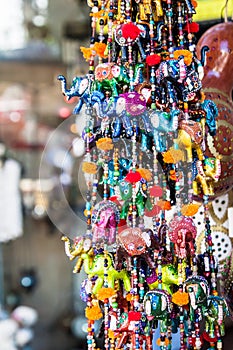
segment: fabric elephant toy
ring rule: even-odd
[[[97,254],[94,258],[93,263],[88,254],[82,254],[81,257],[84,261],[84,270],[87,274],[89,278],[96,277],[92,291],[93,294],[96,294],[101,287],[102,287],[104,283],[106,277],[108,287],[115,289],[115,280],[123,280],[124,287],[127,292],[129,292],[131,287],[130,279],[126,270],[117,271],[113,266],[112,256],[108,253],[107,255],[103,254]]]

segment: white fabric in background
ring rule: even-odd
[[[7,159],[0,168],[0,242],[6,242],[10,240],[14,239],[22,235],[23,231],[22,207],[21,202],[21,198],[20,194],[19,185],[21,174],[21,168],[20,164],[16,161],[12,159]]]

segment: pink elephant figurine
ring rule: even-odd
[[[119,221],[119,210],[116,204],[109,200],[105,200],[97,204],[93,210],[92,214],[93,232],[92,240],[94,243],[101,242],[105,242],[110,245],[115,243],[116,237],[116,231],[117,225]]]
[[[171,221],[169,227],[169,232],[168,232],[171,242],[174,243],[175,252],[179,258],[184,258],[188,256],[193,256],[195,253],[195,244],[194,246],[196,236],[197,234],[197,230],[192,218],[183,216],[178,216],[177,214]]]

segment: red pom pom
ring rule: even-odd
[[[126,176],[125,179],[126,181],[131,183],[135,183],[141,180],[141,178],[142,178],[140,173],[138,171],[132,172],[134,171],[130,171]]]
[[[122,26],[122,36],[126,39],[130,38],[130,39],[134,40],[139,36],[141,31],[136,25],[131,22],[129,23],[127,23]]]
[[[163,193],[163,190],[160,186],[156,185],[150,188],[150,195],[153,197],[161,197]]]
[[[184,31],[185,31],[193,33],[197,33],[199,30],[199,24],[195,22],[191,22],[193,23],[186,24],[184,27]]]
[[[160,56],[156,54],[151,54],[153,55],[149,55],[146,57],[146,61],[147,65],[152,66],[159,64],[161,62],[161,58]]]
[[[141,319],[141,312],[131,311],[129,311],[128,316],[129,323],[131,321],[140,321]]]

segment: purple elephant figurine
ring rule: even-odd
[[[120,212],[116,204],[109,200],[105,200],[98,203],[93,210],[92,215],[93,230],[92,233],[93,235],[91,240],[95,243],[104,242],[110,245],[115,243],[116,237],[116,228],[118,223],[120,219]]]

